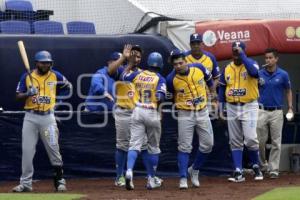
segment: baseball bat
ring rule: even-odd
[[[23,62],[26,70],[29,76],[30,79],[30,83],[32,87],[33,85],[33,81],[30,70],[30,66],[29,63],[28,58],[24,44],[25,43],[21,40],[19,41],[18,42],[18,46]]]

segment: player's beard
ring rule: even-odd
[[[40,67],[37,67],[38,74],[43,75],[47,74],[49,71],[51,67],[44,67],[38,66]]]

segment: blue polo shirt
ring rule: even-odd
[[[97,71],[93,76],[92,78],[88,96],[85,102],[86,106],[86,108],[90,111],[94,112],[99,111],[103,111],[104,109],[102,105],[93,105],[93,103],[101,103],[106,105],[107,106],[107,110],[109,111],[113,110],[114,102],[105,97],[99,98],[96,96],[100,96],[104,94],[104,92],[108,92],[112,97],[113,95],[114,79],[113,79],[108,75],[107,66],[105,66]]]
[[[284,103],[284,101],[285,91],[291,88],[291,85],[288,73],[279,67],[277,67],[276,71],[272,73],[270,73],[264,68],[260,70],[259,71],[259,91],[260,95],[259,102],[261,105],[262,103],[264,107],[269,108],[282,108]]]

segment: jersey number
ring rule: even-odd
[[[145,103],[151,103],[151,97],[152,95],[151,90],[142,90],[144,91],[140,91],[139,96],[140,94],[140,102]]]

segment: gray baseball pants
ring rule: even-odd
[[[40,137],[44,145],[50,161],[52,166],[62,166],[63,164],[58,142],[59,133],[55,119],[54,114],[43,115],[39,115],[27,112],[26,112],[23,123],[22,134],[22,174],[20,180],[20,184],[30,188],[32,187],[32,178],[34,171],[33,164],[33,160],[36,150],[36,145]]]
[[[212,125],[209,117],[209,113],[207,108],[202,109],[204,110],[198,111],[193,111],[179,110],[178,113],[178,150],[185,153],[191,153],[192,149],[192,145],[193,137],[195,129],[198,136],[199,142],[199,151],[203,153],[211,153],[214,142]]]

